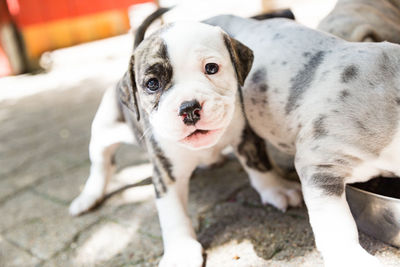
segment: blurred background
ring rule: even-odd
[[[134,31],[146,17],[159,6],[167,7],[172,6],[177,6],[165,15],[158,23],[154,23],[153,28],[158,27],[163,23],[179,20],[202,20],[214,15],[229,13],[244,16],[251,16],[277,9],[291,8],[299,22],[314,28],[322,18],[334,7],[336,0],[249,0],[244,2],[240,0],[89,0],[82,1],[76,0],[0,0],[0,100],[10,99],[43,91],[58,88],[70,83],[78,83],[82,80],[98,77],[106,81],[115,81],[123,72],[132,49]]]
[[[248,16],[280,8],[291,7],[297,15],[299,20],[313,27],[333,5],[333,0],[318,1],[314,0],[256,0],[246,1],[244,8],[243,1],[237,0],[198,1],[192,0],[90,0],[83,1],[73,0],[0,0],[0,77],[36,71],[48,67],[48,58],[40,62],[40,58],[45,52],[127,33],[132,28],[133,30],[139,25],[143,18],[159,6],[168,6],[179,5],[176,9],[165,16],[167,20],[188,19],[197,20],[223,13],[231,13],[244,16]],[[319,12],[306,13],[307,5]]]

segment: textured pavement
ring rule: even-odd
[[[51,72],[32,76],[28,75],[0,80],[0,90],[11,90],[15,92],[40,88],[45,91],[30,96],[5,98],[0,103],[0,266],[156,266],[163,252],[161,236],[154,200],[154,192],[151,185],[143,185],[127,189],[113,195],[98,208],[87,214],[76,218],[68,216],[68,206],[72,199],[78,195],[89,172],[88,146],[90,134],[90,125],[104,90],[115,82],[124,71],[132,40],[127,35],[113,39],[59,51],[53,53],[53,67]],[[258,195],[249,185],[246,175],[236,160],[231,159],[225,165],[211,169],[198,169],[192,179],[190,193],[190,213],[200,241],[206,250],[208,267],[253,266],[322,266],[322,261],[315,247],[305,207],[293,209],[283,213],[269,206],[261,205]],[[122,146],[117,153],[118,173],[112,182],[111,191],[130,183],[140,182],[152,173],[145,152],[134,146]],[[400,250],[387,245],[361,234],[362,245],[378,257],[388,266],[400,266]]]

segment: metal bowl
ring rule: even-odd
[[[384,242],[400,248],[400,179],[392,178],[376,178],[366,183],[362,183],[347,185],[346,190],[346,195],[351,211],[359,229],[369,235]]]

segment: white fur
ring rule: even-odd
[[[320,251],[324,259],[325,266],[329,267],[344,266],[342,267],[365,266],[381,266],[380,262],[374,257],[366,252],[360,245],[358,241],[358,234],[357,229],[344,195],[339,200],[335,197],[323,197],[319,191],[311,190],[307,186],[303,186],[304,199],[306,203],[310,217],[310,221],[314,234],[317,247]]]
[[[112,164],[110,159],[121,142],[135,144],[135,139],[132,131],[127,124],[118,121],[119,114],[116,100],[116,92],[113,86],[105,92],[92,124],[92,128],[91,139],[89,147],[89,155],[91,162],[90,174],[82,192],[71,204],[69,208],[70,214],[76,216],[90,209],[104,196],[107,185],[114,171]]]
[[[400,127],[399,127],[392,141],[386,148],[381,151],[380,155],[372,160],[366,161],[359,166],[355,168],[352,174],[352,178],[347,183],[363,182],[380,175],[386,176],[390,176],[394,175],[400,178],[400,158],[399,154],[400,146]]]

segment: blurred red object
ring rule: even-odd
[[[40,23],[48,22],[58,20],[71,18],[93,14],[107,11],[125,9],[132,5],[147,2],[156,2],[151,0],[6,0],[9,2],[16,2],[15,6],[18,6],[19,10],[18,14],[14,14],[18,27],[22,27]]]
[[[158,4],[158,0],[0,0],[0,66],[5,74],[6,66],[11,66],[12,73],[16,74],[37,69],[40,56],[43,52],[116,35],[126,33],[129,29],[128,7],[138,3],[152,2]]]

